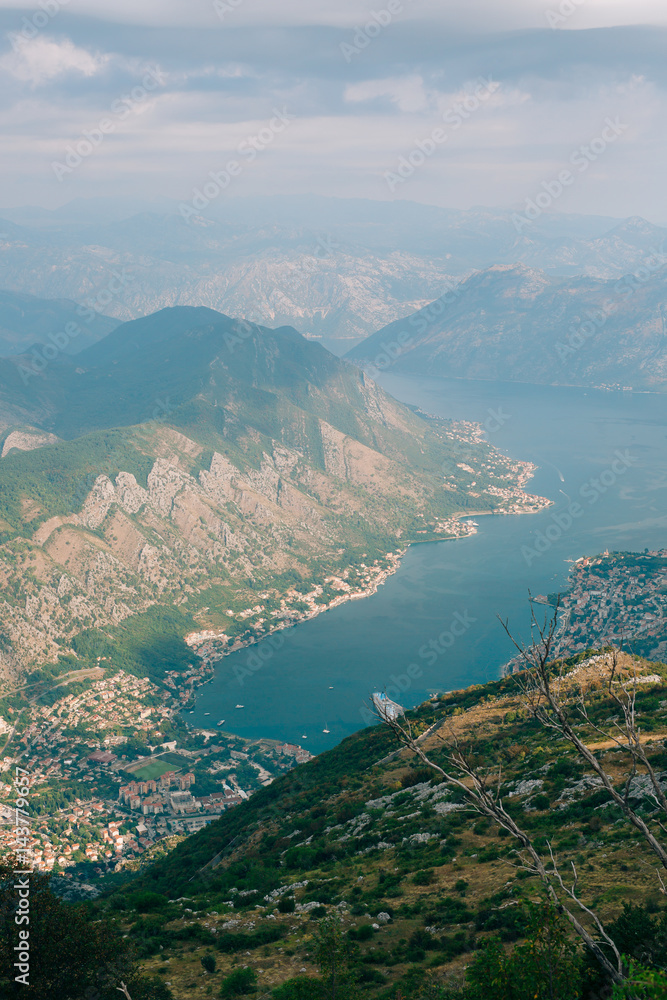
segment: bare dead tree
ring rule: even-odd
[[[554,667],[552,653],[558,628],[558,604],[551,618],[541,625],[531,609],[531,630],[540,637],[527,647],[515,639],[506,622],[501,623],[518,652],[526,669],[515,677],[525,708],[545,729],[550,730],[566,740],[599,779],[612,800],[620,809],[626,819],[639,833],[658,859],[662,867],[667,869],[667,849],[629,800],[639,766],[643,768],[651,784],[654,802],[667,820],[667,798],[649,761],[642,740],[636,712],[636,674],[631,685],[619,678],[619,650],[611,652],[612,663],[607,685],[609,695],[622,713],[622,724],[615,723],[615,734],[611,736],[592,721],[582,691],[573,699],[567,696],[563,666]],[[613,777],[575,729],[575,719],[592,731],[612,741],[618,748],[628,752],[632,761],[632,768],[621,791],[617,790]]]
[[[402,724],[397,716],[379,711],[378,716],[391,730],[403,745],[418,757],[422,763],[441,776],[448,786],[463,793],[471,807],[477,812],[494,821],[508,832],[521,845],[518,851],[522,868],[539,878],[551,902],[567,919],[614,983],[621,983],[625,981],[622,959],[617,947],[605,930],[597,915],[586,906],[576,893],[577,878],[575,869],[573,884],[567,888],[551,851],[549,868],[535,847],[531,838],[505,809],[500,795],[501,773],[493,788],[486,776],[474,764],[453,735],[448,745],[439,733],[438,737],[448,748],[445,768],[430,758],[413,732],[409,721]],[[599,936],[612,952],[615,962],[611,961],[603,949],[573,909],[564,904],[554,886],[554,881],[582,913],[587,915],[595,926]]]
[[[575,690],[562,662],[567,648],[561,643],[560,598],[551,615],[539,622],[531,601],[531,641],[527,646],[516,640],[506,621],[500,621],[518,653],[516,661],[521,669],[514,677],[524,709],[546,729],[570,744],[592,773],[598,777],[607,793],[626,819],[637,831],[659,861],[658,880],[663,893],[667,889],[660,868],[667,870],[667,849],[651,824],[667,835],[667,796],[651,764],[642,741],[636,706],[637,672],[627,679],[623,676],[618,650],[610,650],[611,666],[606,682],[607,693],[620,712],[620,721],[615,721],[611,735],[593,720],[581,685]],[[377,709],[378,716],[394,733],[401,744],[442,777],[447,786],[462,792],[472,808],[504,828],[520,845],[517,851],[523,869],[538,877],[552,903],[562,912],[613,982],[627,981],[621,955],[596,913],[585,904],[578,892],[578,875],[573,863],[571,882],[562,875],[550,844],[548,860],[543,858],[529,835],[504,808],[500,792],[502,774],[499,768],[495,787],[461,746],[453,731],[446,741],[438,731],[437,737],[447,749],[444,768],[429,756],[408,722],[401,723],[397,717]],[[630,756],[631,766],[622,787],[618,788],[615,779],[584,740],[592,734],[599,735]],[[640,772],[648,779],[651,799],[657,808],[658,818],[646,820],[630,800]],[[587,928],[592,924],[599,940]],[[613,961],[605,951],[603,946],[609,948]]]

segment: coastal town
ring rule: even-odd
[[[667,655],[667,549],[642,552],[605,552],[596,556],[579,558],[574,564],[571,571],[568,591],[561,598],[560,634],[567,639],[567,649],[574,653],[590,648],[609,645],[624,646],[629,651],[654,659],[665,659]],[[543,602],[555,603],[555,594],[537,599]]]
[[[20,713],[10,708],[0,722],[0,813],[0,851],[16,849],[12,783],[17,766],[28,773],[29,822],[25,845],[35,870],[102,874],[151,855],[162,841],[197,831],[297,764],[313,756],[301,747],[270,740],[249,741],[218,730],[189,730],[177,714],[192,697],[195,687],[210,676],[210,666],[203,662],[178,677],[178,685],[170,671],[163,686],[102,664],[93,676],[57,687],[51,694],[61,696],[46,705],[44,693]]]
[[[273,591],[259,592],[253,605],[228,609],[223,615],[229,624],[192,631],[183,638],[194,659],[184,670],[166,669],[160,678],[138,677],[115,666],[108,657],[99,656],[93,669],[74,670],[54,677],[53,685],[26,685],[22,708],[6,707],[0,721],[0,803],[0,848],[12,849],[12,769],[18,766],[30,772],[30,824],[27,845],[35,869],[79,874],[108,872],[151,856],[164,841],[196,832],[296,765],[313,757],[301,747],[272,740],[246,740],[219,729],[193,730],[183,721],[194,706],[197,689],[212,678],[216,663],[224,656],[344,602],[369,596],[398,569],[405,547],[346,568],[318,583],[291,586],[280,594]],[[518,463],[499,477],[492,451],[487,468],[477,471],[461,463],[460,472],[471,475],[471,487],[477,486],[477,477],[514,480],[508,487],[479,485],[501,503],[502,513],[518,513],[542,507],[549,502],[522,491],[535,469],[528,463]],[[442,519],[426,530],[434,536],[459,537],[475,533],[477,525],[468,515],[458,514]]]
[[[257,605],[226,612],[232,628],[205,628],[184,637],[194,660],[185,670],[166,670],[158,681],[129,674],[104,657],[98,657],[95,669],[72,671],[54,679],[54,685],[24,685],[28,707],[4,709],[6,717],[0,716],[0,804],[0,850],[15,848],[12,801],[12,772],[18,766],[30,772],[30,824],[27,845],[34,868],[58,872],[93,870],[97,874],[133,863],[159,848],[161,841],[196,832],[292,767],[312,759],[312,754],[298,745],[265,739],[249,741],[219,729],[192,730],[183,720],[183,713],[193,708],[197,689],[210,680],[220,657],[346,601],[371,595],[398,568],[404,549],[327,577],[323,583],[291,588],[277,601],[274,593],[259,593]]]
[[[216,659],[250,645],[271,634],[336,607],[350,600],[362,599],[373,594],[398,568],[406,549],[399,549],[370,564],[361,561],[358,567],[348,567],[338,575],[327,576],[321,584],[314,584],[298,589],[290,587],[284,596],[277,599],[269,592],[259,593],[260,603],[239,611],[227,610],[226,614],[234,627],[207,628],[191,633],[185,637],[185,642],[202,660],[202,671],[212,670]],[[191,699],[191,693],[181,692],[182,704],[187,704]],[[459,522],[452,518],[453,533],[462,534],[456,527]],[[171,682],[174,687],[176,682],[172,676]],[[240,631],[239,622],[244,626]]]

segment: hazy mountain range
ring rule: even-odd
[[[67,299],[44,299],[30,295],[0,290],[0,356],[23,354],[35,345],[50,345],[50,353],[75,353],[91,345],[113,330],[119,322]]]
[[[607,280],[586,276],[563,279],[523,265],[498,265],[472,275],[451,292],[409,316],[385,327],[349,352],[348,358],[367,367],[371,375],[377,370],[448,377],[510,380],[561,385],[616,386],[658,390],[667,389],[667,268],[664,258],[655,257],[650,266],[645,266],[635,274]]]
[[[162,201],[139,213],[137,204],[120,205],[102,200],[79,201],[54,212],[30,208],[13,210],[0,225],[0,288],[53,299],[67,298],[122,321],[174,305],[203,305],[265,325],[292,325],[306,336],[319,337],[338,354],[384,326],[423,307],[475,271],[499,264],[523,263],[561,277],[579,275],[609,280],[636,269],[661,246],[667,232],[640,219],[622,221],[604,217],[546,215],[516,229],[511,212],[491,209],[456,211],[407,202],[377,202],[308,197],[296,198],[237,199],[210,205],[202,215],[187,221],[179,213],[179,204]]]

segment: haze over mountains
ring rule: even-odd
[[[390,324],[350,351],[347,356],[368,369],[371,375],[379,370],[446,377],[507,380],[560,385],[605,386],[661,390],[667,389],[667,275],[666,256],[655,256],[636,273],[606,280],[588,276],[563,279],[523,265],[498,265],[472,275],[449,293],[408,317]]]
[[[103,199],[75,202],[61,210],[15,209],[0,225],[0,287],[24,294],[71,299],[121,321],[136,318],[170,305],[206,306],[268,326],[292,325],[305,335],[319,338],[339,354],[375,331],[423,307],[475,271],[499,264],[522,263],[558,276],[582,275],[609,280],[634,270],[663,244],[667,231],[636,218],[623,222],[609,218],[546,214],[516,231],[511,212],[492,209],[450,210],[407,202],[392,203],[308,197],[238,199],[212,204],[200,216],[186,221],[179,213],[179,204],[162,200],[141,213],[136,202],[123,207]]]
[[[36,344],[43,345],[50,344],[57,348],[58,352],[75,353],[91,345],[115,328],[119,321],[80,306],[75,302],[65,299],[44,299],[31,295],[0,290],[0,357],[22,354]],[[71,335],[62,336],[69,326]]]

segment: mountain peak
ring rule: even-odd
[[[607,235],[607,237],[632,237],[643,236],[657,238],[664,238],[667,231],[663,228],[655,225],[640,216],[635,215],[629,217],[613,228]]]

